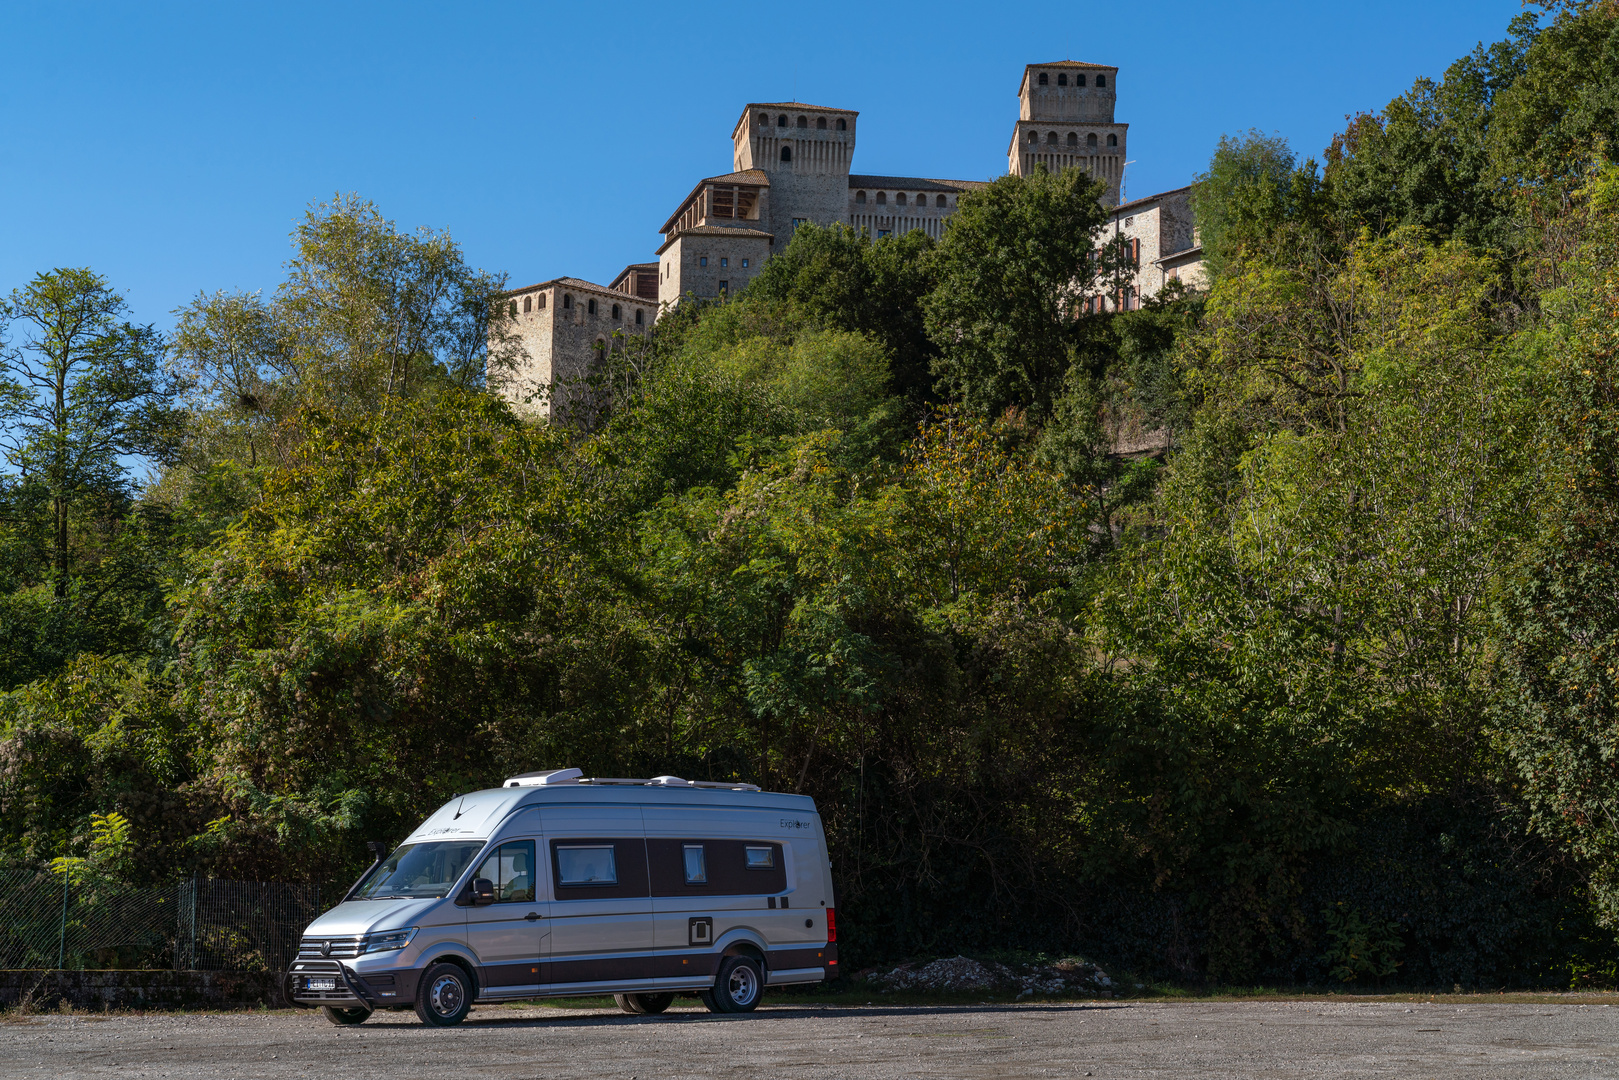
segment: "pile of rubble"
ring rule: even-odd
[[[889,970],[869,969],[853,976],[883,992],[902,990],[939,991],[998,991],[1015,992],[1019,998],[1034,996],[1111,996],[1114,983],[1102,969],[1082,959],[1063,959],[1050,964],[1010,965],[993,962],[982,962],[961,956],[923,964],[903,963]]]

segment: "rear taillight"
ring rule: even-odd
[[[827,944],[837,943],[837,934],[835,912],[834,908],[827,908],[826,914]]]

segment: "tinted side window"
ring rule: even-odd
[[[504,843],[486,858],[473,877],[489,879],[494,885],[495,902],[517,902],[532,903],[535,898],[535,843],[531,840]]]
[[[756,841],[703,839],[648,839],[646,844],[654,896],[715,895],[773,895],[787,890],[782,844]],[[695,863],[703,872],[702,880],[692,880],[689,873]]]
[[[549,840],[555,899],[560,900],[649,897],[645,841],[638,838],[568,838]]]

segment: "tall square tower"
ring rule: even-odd
[[[1077,166],[1107,184],[1106,205],[1119,204],[1126,153],[1127,124],[1114,123],[1117,67],[1070,61],[1027,65],[1019,91],[1020,113],[1008,152],[1008,171],[1023,177],[1041,166],[1053,172]]]
[[[732,132],[735,171],[762,170],[768,177],[769,196],[768,219],[761,227],[772,235],[772,253],[785,249],[798,223],[811,222],[822,226],[845,220],[848,211],[850,170],[855,146],[857,112],[795,103],[759,103],[747,105]]]

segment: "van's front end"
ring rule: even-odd
[[[374,867],[347,899],[309,924],[301,941],[298,957],[289,970],[289,998],[296,1004],[352,1011],[412,1005],[416,997],[418,980],[425,962],[446,953],[465,953],[466,908],[455,903],[454,892],[485,842],[481,838],[406,843]]]

